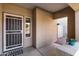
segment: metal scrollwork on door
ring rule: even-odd
[[[4,37],[3,44],[4,42],[3,46],[3,50],[6,51],[14,49],[19,48],[23,46],[23,16],[16,15],[12,14],[4,13],[4,27],[3,25],[4,31],[4,35],[3,39]]]

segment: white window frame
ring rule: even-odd
[[[25,20],[25,31],[26,29],[26,18],[29,18],[30,20],[30,37],[26,37],[26,31],[25,34],[26,39],[31,38],[32,38],[32,18],[30,17],[26,17]]]

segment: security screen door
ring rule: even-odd
[[[4,25],[3,30],[4,28],[3,33],[4,31],[3,35],[4,33],[3,38],[3,51],[6,51],[18,48],[23,47],[23,16],[16,15],[5,13],[4,14],[4,18],[3,16],[4,20],[3,23]]]

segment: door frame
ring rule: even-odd
[[[59,18],[55,19],[57,20],[61,19],[66,18],[67,22],[67,39],[68,37],[68,17],[66,16],[64,17]],[[58,38],[58,21],[57,23],[57,40]]]

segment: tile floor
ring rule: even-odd
[[[54,45],[49,45],[51,46],[45,46],[41,48],[37,49],[36,49],[32,47],[28,47],[24,49],[23,54],[17,55],[20,56],[70,56],[70,55],[62,51],[61,51],[53,46]],[[1,56],[2,56],[2,55],[1,54]]]
[[[56,48],[55,48],[52,46],[46,46],[39,49],[36,49],[32,47],[27,47],[29,48],[24,49],[24,53],[18,56],[68,56],[70,55],[66,53],[61,51]]]
[[[18,56],[42,56],[37,49],[36,49],[32,47],[27,47],[29,48],[24,49],[24,53]]]
[[[48,46],[46,46],[39,49],[38,49],[43,56],[70,56],[70,55],[62,51],[61,51],[52,45]]]

